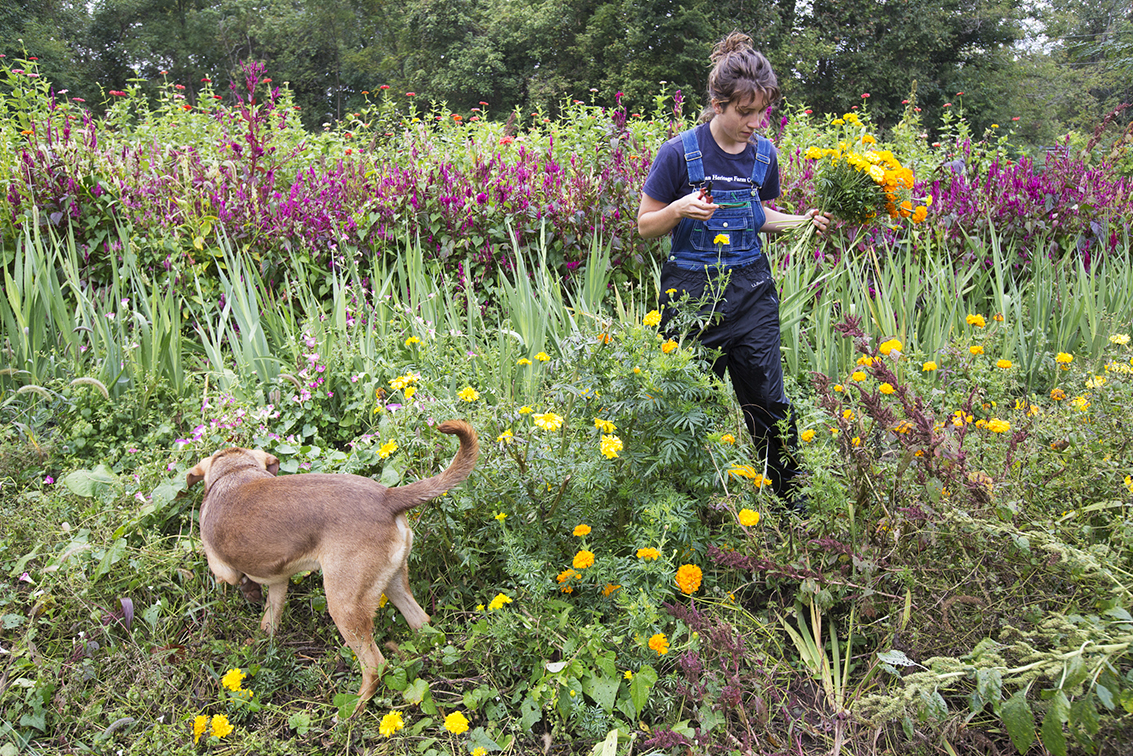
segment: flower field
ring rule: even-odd
[[[829,237],[786,237],[769,245],[781,291],[784,357],[807,470],[808,511],[789,514],[771,494],[729,386],[717,381],[687,328],[661,332],[656,275],[664,244],[635,236],[638,191],[660,142],[690,124],[677,94],[659,93],[654,114],[576,104],[561,117],[418,111],[411,95],[375,88],[369,108],[312,135],[300,128],[287,92],[254,65],[232,87],[166,88],[159,103],[116,90],[103,118],[51,89],[27,60],[4,67],[0,148],[8,189],[0,203],[0,324],[0,755],[27,753],[724,754],[1121,753],[1133,735],[1133,446],[1133,256],[1129,179],[1077,145],[1032,160],[999,134],[972,135],[959,118],[937,145],[922,138],[915,107],[885,135],[871,127],[868,110],[820,118],[801,109],[778,115],[774,131],[784,175],[782,208],[801,212],[823,197],[822,163],[855,126],[855,152],[887,151],[903,183],[862,185],[876,211],[842,221]],[[355,472],[394,486],[436,474],[455,452],[437,424],[465,417],[479,432],[482,458],[466,484],[408,513],[416,535],[409,581],[432,622],[414,633],[391,603],[379,607],[375,632],[389,662],[376,697],[350,719],[361,670],[330,620],[318,574],[296,575],[278,637],[259,632],[260,609],[212,579],[199,541],[198,494],[184,479],[197,460],[229,444],[264,449],[280,459],[280,474]]]

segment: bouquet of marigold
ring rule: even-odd
[[[925,219],[932,197],[927,197],[914,207],[914,175],[910,169],[903,166],[890,151],[877,149],[877,142],[856,113],[847,113],[841,118],[834,119],[831,124],[838,128],[836,146],[832,148],[810,147],[803,157],[817,162],[816,179],[816,206],[842,220],[853,223],[866,223],[885,211],[893,220],[904,217],[917,224]]]

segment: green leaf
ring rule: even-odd
[[[1030,706],[1026,699],[1025,690],[1019,690],[1003,703],[1001,710],[1002,717],[1009,735],[1018,752],[1023,755],[1033,743],[1036,737],[1033,714]]]
[[[520,712],[521,716],[520,723],[524,732],[529,732],[534,725],[542,719],[542,710],[540,704],[528,695],[524,697],[520,705]]]
[[[1095,686],[1095,692],[1099,700],[1105,707],[1111,711],[1115,708],[1115,701],[1112,692],[1104,685],[1099,684]]]
[[[75,470],[64,477],[64,485],[73,493],[84,498],[92,498],[104,488],[117,485],[119,479],[111,470],[100,464],[93,470]]]
[[[389,688],[400,692],[405,691],[408,685],[407,674],[405,668],[399,667],[394,670],[383,678],[383,683]]]
[[[995,669],[979,669],[976,673],[976,691],[985,702],[998,703],[1002,697],[1002,680],[1001,673]]]
[[[658,673],[651,667],[647,665],[641,668],[634,676],[630,688],[631,698],[638,716],[642,712],[651,692],[652,688],[658,680]]]
[[[1076,741],[1088,750],[1092,750],[1093,743],[1092,739],[1100,730],[1100,722],[1093,694],[1089,693],[1076,701],[1072,704],[1069,722]]]
[[[118,538],[113,543],[106,551],[101,561],[92,578],[92,582],[109,573],[110,569],[125,555],[127,547],[127,541],[123,538]]]
[[[608,713],[612,712],[620,685],[620,681],[616,678],[610,678],[600,674],[595,674],[585,678],[582,683],[584,692]]]
[[[428,682],[421,678],[416,678],[413,682],[408,685],[403,692],[403,696],[408,703],[415,704],[421,704],[429,690],[429,686]]]
[[[1062,724],[1053,708],[1051,708],[1044,717],[1041,727],[1041,739],[1043,744],[1052,756],[1067,756],[1067,743]]]

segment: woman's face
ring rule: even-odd
[[[716,115],[712,120],[713,134],[724,151],[733,152],[738,145],[740,151],[757,130],[766,127],[768,120],[767,115],[768,105],[765,99],[757,94],[743,100],[735,100],[725,103],[714,102]]]

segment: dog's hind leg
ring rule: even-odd
[[[372,590],[365,593],[360,597],[350,592],[341,592],[331,589],[328,584],[327,597],[328,609],[346,643],[356,654],[362,669],[362,682],[358,693],[359,700],[351,716],[355,716],[365,708],[365,704],[377,691],[385,660],[373,639],[373,618],[378,601]]]
[[[412,629],[418,630],[430,620],[429,616],[416,601],[411,591],[408,580],[407,562],[403,562],[400,569],[393,576],[386,587],[384,592],[386,596],[401,612]]]
[[[284,577],[282,581],[268,585],[267,606],[261,624],[261,630],[266,632],[270,635],[274,635],[278,629],[288,589],[288,579]]]

